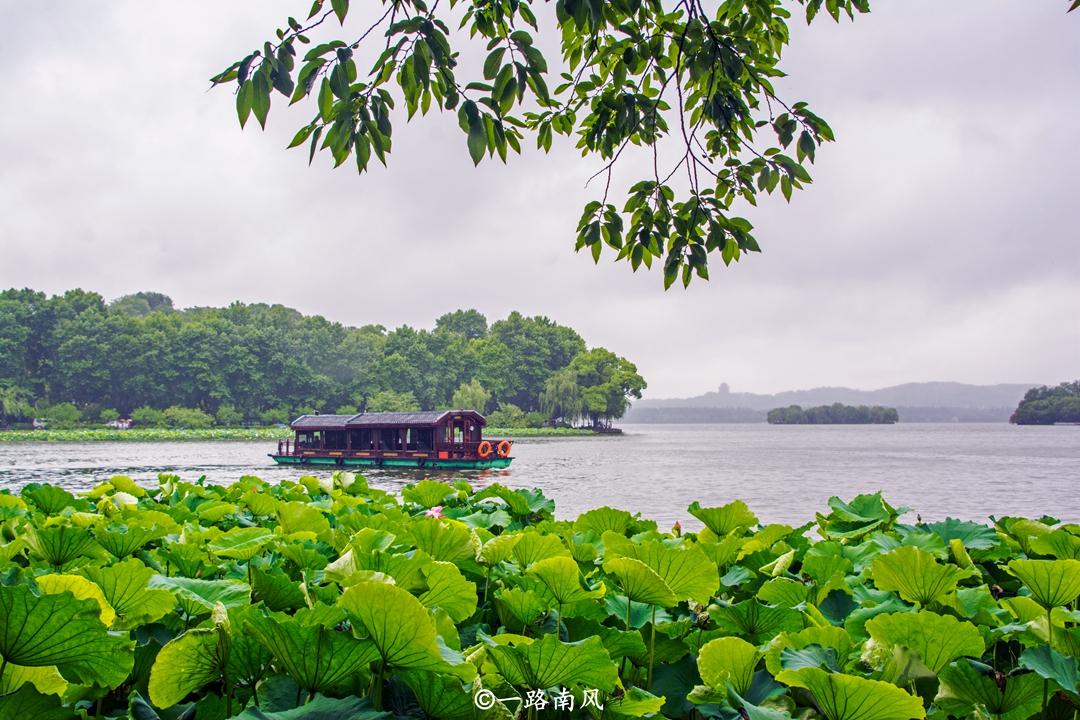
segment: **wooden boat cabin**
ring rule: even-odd
[[[481,432],[487,420],[480,414],[469,410],[375,413],[362,413],[354,415],[304,415],[291,422],[294,438],[279,441],[277,451],[270,456],[280,464],[446,468],[469,469],[504,468],[511,464],[512,441],[505,439],[484,439]]]

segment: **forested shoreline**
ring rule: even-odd
[[[767,413],[767,423],[772,424],[893,424],[899,421],[897,409],[878,406],[852,406],[839,403],[807,408],[794,405],[784,408],[774,408]]]
[[[15,424],[42,417],[52,427],[70,427],[128,416],[145,426],[196,427],[282,423],[303,412],[386,411],[467,407],[488,413],[491,424],[506,427],[583,424],[603,427],[624,413],[632,399],[639,398],[646,383],[631,362],[603,348],[589,348],[577,331],[541,316],[527,317],[517,312],[491,323],[477,310],[459,310],[440,316],[431,330],[373,324],[351,327],[279,305],[233,303],[227,307],[178,309],[161,293],[141,292],[108,302],[99,294],[75,289],[53,297],[30,289],[0,290],[0,422]]]
[[[1055,387],[1044,386],[1033,388],[1026,393],[1010,420],[1014,423],[1024,425],[1080,424],[1080,381],[1062,383]]]

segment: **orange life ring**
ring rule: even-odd
[[[499,456],[504,458],[508,456],[511,450],[512,446],[512,441],[504,439],[499,442],[497,448],[497,452]]]
[[[477,452],[480,457],[485,459],[491,456],[493,449],[492,445],[490,441],[484,440],[479,444],[477,448]]]

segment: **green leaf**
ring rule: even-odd
[[[838,663],[843,666],[854,645],[852,638],[845,629],[832,626],[822,626],[820,627],[810,627],[794,633],[781,633],[772,640],[765,652],[765,660],[768,671],[775,676],[783,669],[781,659],[783,651],[789,648],[797,650],[815,645],[835,650]]]
[[[0,720],[75,720],[75,718],[86,716],[77,715],[73,709],[62,704],[62,700],[58,696],[41,694],[31,685],[27,684],[21,687],[17,692],[0,696]]]
[[[1018,660],[1018,666],[1032,670],[1041,677],[1054,682],[1075,701],[1080,702],[1080,695],[1077,691],[1077,687],[1080,680],[1076,658],[1062,655],[1047,645],[1042,645],[1025,650]]]
[[[424,479],[415,484],[406,486],[402,491],[402,496],[405,501],[417,504],[427,508],[443,505],[449,495],[456,493],[455,489],[447,483],[428,479]]]
[[[450,720],[475,720],[480,714],[474,702],[471,686],[464,685],[459,678],[426,671],[409,671],[403,675],[404,682],[413,692],[417,701],[428,717]]]
[[[587,511],[579,516],[574,522],[574,532],[587,532],[592,531],[601,536],[604,532],[613,532],[619,535],[624,535],[626,531],[632,524],[634,520],[633,515],[626,511],[604,506]]]
[[[161,538],[167,534],[167,530],[156,525],[149,525],[132,522],[127,524],[117,525],[110,525],[96,528],[94,534],[97,542],[116,558],[121,560],[133,554],[150,541]]]
[[[877,589],[897,591],[904,600],[925,605],[939,600],[949,593],[956,589],[957,582],[961,579],[967,577],[969,573],[955,566],[941,564],[930,553],[914,547],[902,547],[886,554],[878,556],[872,563],[872,576]]]
[[[697,500],[689,506],[688,512],[701,521],[717,536],[722,537],[733,531],[746,529],[758,523],[758,519],[740,499],[719,507],[703,508]]]
[[[936,674],[957,658],[964,656],[979,658],[985,650],[985,644],[977,627],[969,622],[923,610],[915,613],[895,613],[878,615],[866,623],[866,630],[874,640],[887,646],[902,646],[917,653],[924,664]]]
[[[512,630],[524,632],[524,628],[536,620],[550,607],[550,603],[533,590],[524,590],[520,588],[511,588],[497,591],[495,595],[496,609],[503,625]]]
[[[710,687],[719,691],[725,691],[729,682],[740,695],[746,694],[753,681],[755,668],[761,656],[755,646],[746,641],[736,637],[725,637],[711,640],[700,648],[697,663],[703,681]]]
[[[616,549],[608,548],[608,558],[614,553],[639,560],[656,573],[664,582],[678,600],[693,600],[703,605],[708,603],[711,596],[718,589],[719,579],[715,565],[697,545],[684,548],[673,548],[656,541],[646,541],[639,543],[627,543]]]
[[[372,708],[369,699],[358,697],[332,698],[321,695],[316,695],[299,707],[277,711],[265,711],[259,707],[250,707],[232,718],[232,720],[378,720],[393,718],[390,713],[377,711]]]
[[[155,572],[136,558],[130,558],[125,561],[104,567],[90,566],[82,568],[78,571],[100,587],[107,601],[118,616],[112,627],[121,630],[130,629],[159,620],[176,607],[177,601],[172,593],[163,589],[151,589],[147,586]]]
[[[238,527],[230,530],[217,537],[208,545],[208,549],[214,554],[220,557],[234,558],[241,561],[249,560],[260,552],[263,547],[273,539],[273,535],[270,530],[262,527]]]
[[[535,562],[528,569],[528,574],[536,577],[540,580],[543,594],[548,594],[553,604],[565,605],[587,599],[603,596],[603,591],[589,591],[582,588],[580,577],[581,573],[577,562],[567,556],[556,556]]]
[[[456,521],[431,518],[423,518],[413,521],[409,529],[416,547],[431,556],[433,559],[458,564],[474,559],[479,540],[465,524]]]
[[[603,565],[605,572],[617,576],[622,591],[631,601],[664,607],[673,607],[679,600],[658,574],[641,561],[627,557],[614,557],[604,561]]]
[[[755,644],[761,644],[781,632],[797,632],[803,628],[803,615],[798,611],[789,609],[766,606],[754,599],[749,599],[733,605],[711,605],[708,611],[720,630],[726,634],[735,635],[745,638]]]
[[[78,599],[89,599],[97,603],[100,609],[99,619],[107,627],[111,626],[116,617],[116,613],[106,599],[100,587],[93,582],[83,577],[77,575],[57,574],[38,576],[35,581],[39,590],[42,594],[57,594],[68,591]]]
[[[991,527],[981,524],[947,517],[944,521],[922,525],[921,527],[940,536],[947,544],[954,539],[959,539],[968,550],[980,550],[991,549],[1000,543],[997,532]]]
[[[349,0],[331,0],[331,3],[333,11],[339,20],[339,22],[343,25],[349,9]]]
[[[66,679],[85,684],[94,683],[111,688],[119,686],[126,680],[133,667],[133,643],[125,637],[109,634],[99,618],[101,609],[97,601],[76,599],[70,592],[37,596],[26,585],[0,586],[0,658],[7,662],[26,667],[57,666]]]
[[[997,678],[981,672],[966,659],[961,659],[943,670],[939,675],[942,686],[934,703],[954,716],[967,716],[977,709],[992,716],[997,720],[1026,720],[1040,709],[1044,681],[1038,674],[1030,673]]]
[[[427,670],[457,674],[467,677],[471,675],[472,665],[453,666],[442,657],[434,624],[425,607],[408,592],[396,586],[374,582],[363,582],[348,588],[339,599],[338,605],[345,610],[354,621],[363,625],[387,668],[403,670]]]
[[[429,588],[419,595],[419,600],[427,608],[441,608],[457,623],[461,623],[473,614],[477,607],[477,590],[475,584],[465,579],[461,572],[454,564],[440,561],[433,561],[422,570]]]
[[[148,687],[149,698],[154,705],[160,708],[169,708],[183,700],[187,695],[220,678],[227,658],[227,643],[222,637],[223,630],[216,628],[201,628],[190,630],[168,642],[158,654],[151,669]]]
[[[522,637],[517,645],[499,645],[489,642],[488,653],[502,677],[509,683],[519,688],[542,688],[579,686],[609,692],[613,691],[618,678],[617,670],[598,636],[575,642],[562,642],[554,634],[546,634],[537,640]]]
[[[474,119],[471,119],[468,127],[468,138],[467,142],[470,156],[475,165],[478,165],[487,149],[487,134],[482,120],[478,116]]]
[[[309,693],[325,692],[356,673],[367,670],[369,663],[379,657],[378,649],[370,641],[358,639],[348,632],[340,631],[317,622],[302,624],[297,619],[280,620],[270,617],[253,616],[246,621],[245,626],[272,655],[280,666],[298,685]],[[305,615],[297,612],[297,617],[304,619]]]
[[[784,670],[775,677],[780,682],[790,686],[803,688],[809,691],[822,714],[829,720],[909,720],[926,716],[922,700],[891,684],[840,673],[830,673],[819,668],[806,667],[796,670]]]
[[[1080,594],[1080,560],[1067,559],[1063,560],[1036,560],[1020,559],[1011,561],[1008,565],[1009,570],[1030,590],[1033,599],[1044,608],[1062,607],[1074,601]]]
[[[42,560],[55,568],[59,569],[88,552],[94,547],[95,543],[87,529],[66,524],[32,527],[26,536],[26,543],[31,552],[31,556]]]
[[[216,604],[221,603],[226,609],[250,603],[250,587],[244,583],[234,580],[207,580],[179,577],[169,577],[155,574],[148,585],[152,588],[170,591],[188,614],[192,616],[202,615],[211,612]]]

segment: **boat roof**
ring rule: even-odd
[[[436,410],[434,411],[363,413],[351,415],[333,414],[324,415],[320,414],[300,416],[291,423],[292,429],[342,429],[362,427],[413,426],[426,426],[438,424],[450,417],[458,417],[469,416],[476,420],[483,426],[486,422],[485,418],[477,412],[470,410]]]

